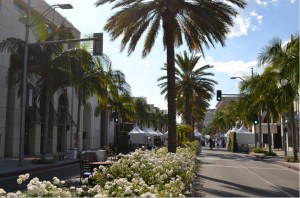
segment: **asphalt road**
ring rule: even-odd
[[[201,169],[200,174],[203,179],[204,191],[206,193],[205,197],[299,197],[299,172],[279,166],[270,162],[257,160],[254,159],[245,154],[234,153],[219,149],[220,150],[215,149],[211,150],[204,148],[201,154],[198,158],[201,162]]]
[[[73,164],[59,167],[53,168],[46,170],[36,171],[32,173],[30,173],[30,179],[35,178],[33,177],[38,177],[40,181],[46,180],[51,181],[52,181],[53,177],[57,177],[61,180],[69,180],[69,181],[74,183],[73,185],[77,185],[78,183],[78,176],[80,172],[80,168],[79,163],[75,163],[77,164]],[[2,188],[7,192],[16,192],[17,190],[21,190],[26,189],[27,181],[26,185],[19,185],[17,184],[17,180],[18,176],[12,176],[10,177],[0,178],[0,187]],[[72,178],[76,177],[77,176],[76,180],[72,179],[70,180],[70,178]],[[72,182],[74,181],[76,181],[76,182]]]

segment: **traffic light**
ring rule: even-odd
[[[117,124],[118,120],[118,112],[113,112],[113,116],[114,122],[116,122]]]
[[[222,91],[221,90],[217,90],[217,101],[222,101]]]
[[[93,41],[93,55],[96,56],[96,55],[98,56],[102,56],[103,54],[103,33],[94,33],[93,36],[95,39]]]
[[[256,114],[253,118],[253,123],[254,125],[258,125],[259,123],[258,116]]]

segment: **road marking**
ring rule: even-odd
[[[247,168],[248,167],[244,167],[241,163],[240,165],[246,169],[246,170],[259,178],[263,181],[269,184],[274,187],[277,187],[275,188],[282,192],[291,197],[295,197],[294,196],[285,191],[281,189],[277,186],[269,181],[263,178]]]
[[[200,166],[205,167],[222,167],[229,168],[233,168],[248,169],[246,168],[255,169],[260,169],[275,170],[285,170],[281,168],[271,168],[255,167],[243,167],[235,166],[219,165],[215,165],[203,164]]]

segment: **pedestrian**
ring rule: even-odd
[[[213,146],[213,141],[211,137],[210,136],[209,143],[210,150],[212,150]]]
[[[219,139],[216,139],[217,145],[218,150],[219,148]]]

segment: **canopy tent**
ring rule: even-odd
[[[131,143],[136,144],[136,143],[138,144],[143,143],[141,144],[145,144],[147,140],[147,136],[146,136],[145,132],[144,132],[137,126],[133,128],[134,129],[127,134],[131,137],[129,138],[131,141]]]
[[[159,134],[151,128],[149,128],[150,134],[152,134],[154,136],[159,136]]]
[[[241,128],[236,131],[236,139],[238,143],[239,148],[240,147],[244,144],[248,144],[250,146],[248,147],[253,147],[253,146],[255,143],[255,138],[254,133],[250,132],[248,129],[243,126]]]
[[[202,134],[197,130],[194,131],[194,136],[197,137],[202,137]]]
[[[151,137],[155,136],[152,131],[148,128],[144,128],[143,131],[146,135],[146,136]]]
[[[164,133],[163,132],[163,137],[166,138],[168,138],[168,131]]]
[[[158,130],[155,132],[159,135],[157,136],[163,136],[163,133]]]
[[[244,128],[244,124],[241,128],[240,126],[240,129],[237,130],[236,133],[249,133],[250,132],[245,126]]]

